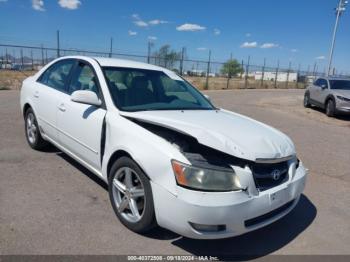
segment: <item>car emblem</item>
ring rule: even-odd
[[[276,179],[276,181],[280,178],[281,174],[280,170],[276,169],[272,171],[271,176],[275,181]]]

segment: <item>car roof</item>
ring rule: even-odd
[[[60,57],[60,59],[77,59],[86,60],[93,59],[98,62],[98,64],[102,67],[111,67],[130,68],[141,69],[159,71],[163,72],[170,77],[175,80],[179,80],[183,81],[183,79],[177,75],[174,71],[169,70],[169,69],[154,65],[136,61],[123,59],[111,58],[101,57],[79,56],[63,56],[65,57]]]
[[[145,63],[131,60],[113,58],[97,57],[92,57],[103,67],[120,67],[131,68],[144,69],[162,71],[167,70],[167,69],[157,66],[150,64]]]
[[[344,80],[349,81],[350,79],[350,78],[340,77],[319,77],[316,79],[320,79],[335,80]]]

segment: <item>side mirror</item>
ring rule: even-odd
[[[327,87],[328,86],[324,84],[322,85],[321,86],[322,90],[326,89]]]
[[[209,101],[211,101],[210,96],[209,96],[205,94],[204,93],[205,98]]]
[[[86,90],[77,90],[79,91],[74,91],[71,95],[71,101],[90,105],[99,106],[101,105],[101,101],[98,97],[95,92]]]

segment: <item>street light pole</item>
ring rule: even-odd
[[[329,61],[327,73],[327,76],[329,76],[331,71],[332,63],[333,56],[335,43],[337,30],[339,21],[339,18],[344,11],[346,10],[345,6],[347,5],[348,1],[346,0],[339,0],[339,3],[336,9],[336,22],[334,27],[332,40],[330,53],[329,57]]]

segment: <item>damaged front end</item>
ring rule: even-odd
[[[259,192],[264,191],[282,184],[288,181],[289,177],[293,175],[298,164],[298,162],[295,156],[287,157],[276,161],[262,159],[258,161],[252,161],[236,157],[199,143],[196,138],[173,128],[165,127],[157,124],[139,120],[138,119],[128,118],[130,120],[158,136],[164,139],[179,150],[187,159],[191,163],[191,167],[176,161],[172,161],[173,168],[178,184],[191,189],[203,191],[245,191],[250,195],[257,195]]]

